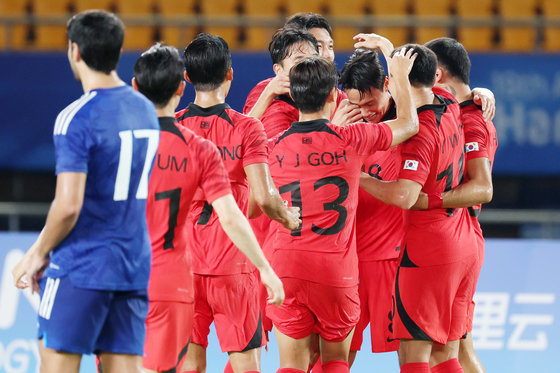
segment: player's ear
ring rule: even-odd
[[[190,83],[192,84],[191,80],[190,80],[186,70],[185,69],[184,76],[185,80]]]
[[[230,67],[227,72],[226,75],[226,81],[232,81],[233,79],[233,69],[234,68]]]
[[[182,79],[175,93],[176,96],[182,97],[186,86],[185,80],[184,82]],[[134,78],[133,79],[134,81]]]
[[[133,77],[131,81],[131,84],[134,90],[139,91],[135,77]]]
[[[274,64],[273,65],[273,70],[275,74],[276,75],[280,74],[282,71],[283,70],[281,65],[276,63]]]
[[[73,42],[71,42],[70,46],[70,50],[72,58],[77,62],[81,60],[81,55],[77,43]]]
[[[435,83],[439,83],[444,80],[445,72],[442,68],[438,66],[436,70],[436,72]]]
[[[326,103],[336,102],[337,96],[337,91],[335,86],[334,88],[332,88],[330,92],[328,97],[327,98]]]
[[[386,76],[384,82],[384,91],[386,92],[388,90],[389,84],[389,77]]]

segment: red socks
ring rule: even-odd
[[[227,363],[224,369],[224,373],[234,373],[233,369],[232,369],[230,360],[228,359]]]
[[[410,363],[404,364],[399,368],[401,368],[400,372],[403,373],[430,373],[430,368],[429,363],[415,362],[417,363]]]
[[[305,373],[305,371],[300,370],[292,368],[279,368],[276,373]]]
[[[333,361],[323,362],[322,365],[322,371],[325,373],[349,373],[349,365],[347,361],[337,360],[331,360]]]
[[[431,373],[462,373],[464,372],[457,358],[455,358],[446,361],[435,366],[431,368]]]

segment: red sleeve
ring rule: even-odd
[[[393,138],[392,131],[388,125],[382,122],[380,123],[368,123],[358,122],[342,127],[335,126],[340,134],[341,132],[344,137],[359,155],[369,155],[377,151],[390,149]]]
[[[254,106],[258,100],[264,89],[268,84],[270,80],[271,79],[267,79],[267,80],[259,82],[250,92],[246,100],[243,110],[243,114],[247,115],[251,110]]]
[[[464,127],[466,160],[485,157],[490,159],[488,148],[489,140],[489,134],[487,130],[487,125],[482,116],[481,112],[478,113],[474,112],[473,113],[463,114],[462,119]]]
[[[257,119],[246,117],[246,121],[243,125],[244,134],[243,135],[243,168],[251,164],[260,163],[267,163],[268,158],[267,143],[267,138],[262,123]]]
[[[430,128],[430,124],[422,123],[425,121],[436,120],[433,117],[433,112],[424,112],[419,114],[420,124],[420,128],[417,134],[402,144],[401,159],[401,166],[399,178],[415,181],[419,183],[423,186],[428,178],[433,160],[433,155],[435,154],[436,146],[434,137]],[[422,113],[431,113],[432,117],[428,117]]]
[[[211,204],[217,199],[228,194],[232,193],[227,171],[220,157],[220,153],[214,144],[209,141],[198,136],[194,136],[192,142],[192,148],[197,159],[200,163],[200,171],[201,175],[200,182],[200,186],[204,193],[206,201]]]

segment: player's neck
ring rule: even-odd
[[[456,94],[455,96],[458,102],[463,102],[469,100],[471,100],[473,97],[472,91],[469,85],[462,83],[455,86]]]
[[[299,121],[302,122],[315,120],[322,119],[330,120],[330,114],[331,110],[327,107],[330,105],[325,105],[325,107],[320,111],[312,113],[304,113],[300,112],[299,115]]]
[[[414,102],[417,108],[421,107],[425,105],[429,105],[434,103],[435,97],[430,87],[419,87],[421,88],[412,87],[412,94]]]
[[[174,95],[167,103],[166,105],[162,107],[156,106],[156,111],[157,115],[159,118],[164,117],[175,117],[175,111],[180,101],[181,97],[180,95]]]
[[[113,88],[126,85],[126,84],[121,80],[114,69],[111,73],[107,74],[89,69],[88,71],[84,71],[80,76],[80,79],[84,92],[87,93],[92,90],[97,89],[104,89]]]
[[[195,91],[196,93],[194,104],[204,108],[210,107],[216,105],[225,103],[226,96],[229,90],[223,85],[214,90],[208,91]]]

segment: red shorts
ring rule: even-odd
[[[363,340],[363,332],[369,323],[370,325],[372,352],[379,353],[393,351],[397,351],[399,347],[399,341],[394,339],[389,327],[391,322],[390,315],[392,311],[392,296],[395,284],[395,278],[399,262],[398,258],[393,259],[363,262],[359,262],[359,273],[360,282],[358,287],[359,291],[361,313],[353,337],[350,348],[351,351],[360,351]]]
[[[426,266],[416,266],[401,263],[397,271],[395,293],[396,310],[393,324],[395,338],[403,339],[430,340],[442,344],[459,339],[465,335],[467,331],[468,312],[477,279],[475,272],[479,254],[475,254],[454,263]]]
[[[478,260],[475,269],[474,273],[475,274],[477,281],[484,261],[485,251],[485,243],[484,239],[479,240]],[[476,288],[476,285],[473,290],[471,301],[469,307],[468,313],[467,328],[467,332],[471,332],[473,328],[473,319],[474,315],[475,303],[473,299]]]
[[[222,352],[234,352],[245,351],[263,346],[265,342],[260,311],[259,281],[257,272],[240,274],[213,276],[200,275],[194,274],[194,291],[195,295],[194,310],[194,323],[191,341],[206,348],[208,344],[208,337],[210,325],[214,322],[218,338]]]
[[[181,366],[180,362],[186,353],[189,340],[192,331],[194,306],[192,303],[171,302],[161,301],[150,301],[148,315],[145,322],[146,326],[146,334],[144,350],[143,366],[148,369],[160,372],[167,371]]]
[[[268,293],[266,288],[261,282],[260,287],[260,299],[261,311],[263,327],[266,332],[270,332],[272,329],[273,323],[272,325],[272,321],[267,315],[266,310],[268,295]]]
[[[297,339],[305,338],[312,333],[317,333],[325,340],[331,342],[339,342],[344,340],[355,326],[359,318],[360,307],[358,290],[357,286],[347,288],[331,286],[294,278],[282,278],[286,297],[281,307],[269,304],[266,309],[268,315],[277,329],[282,333],[292,338]]]

